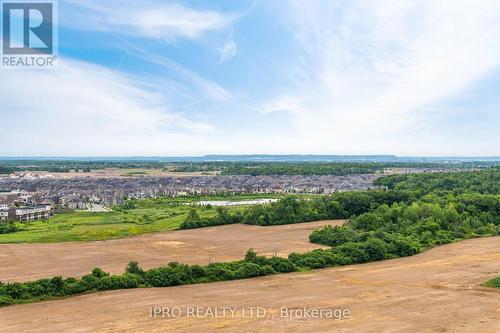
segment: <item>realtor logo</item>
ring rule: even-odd
[[[29,1],[19,0],[3,0],[2,5],[2,67],[49,68],[54,66],[54,63],[57,59],[55,43],[57,35],[56,26],[56,21],[55,2],[49,0],[41,1],[33,0]]]

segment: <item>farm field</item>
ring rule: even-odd
[[[253,248],[260,254],[271,256],[275,254],[286,257],[290,252],[304,252],[325,246],[309,243],[309,235],[314,229],[327,225],[341,225],[343,220],[334,220],[265,227],[237,224],[189,230],[182,230],[150,234],[114,240],[87,242],[76,242],[41,244],[0,244],[0,281],[6,282],[15,281],[25,281],[62,275],[66,277],[79,277],[89,273],[95,266],[115,274],[122,273],[128,262],[132,260],[137,261],[145,268],[149,268],[161,266],[171,261],[193,264],[207,264],[211,262],[223,262],[241,259],[249,248]]]
[[[27,174],[37,177],[42,177],[57,179],[80,178],[88,177],[97,178],[113,178],[136,177],[181,177],[204,176],[216,175],[219,173],[215,171],[180,172],[156,168],[106,168],[102,169],[96,169],[89,172],[76,172],[72,170],[68,172],[33,171],[18,171],[14,173],[18,175]]]
[[[498,332],[500,327],[500,291],[482,286],[483,281],[499,274],[500,242],[498,236],[464,241],[435,248],[415,256],[386,261],[299,273],[284,274],[254,279],[165,288],[140,289],[105,292],[39,303],[12,306],[0,309],[1,332],[35,331],[43,327],[45,331],[84,332],[109,331],[132,332],[270,332],[408,332]],[[149,311],[151,306],[174,307],[196,306],[201,307],[236,307],[259,306],[265,308],[269,317],[264,318],[244,317],[237,310],[235,317],[195,319],[182,316],[178,319],[150,318]],[[300,319],[280,318],[279,311],[282,306],[293,308],[331,308],[350,309],[350,318],[341,320],[325,319]]]

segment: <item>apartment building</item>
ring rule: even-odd
[[[17,207],[13,207],[9,209],[8,214],[8,218],[24,222],[29,221],[47,219],[51,216],[51,205],[34,205],[36,206]]]
[[[0,204],[0,222],[4,222],[8,220],[8,205],[4,204]]]

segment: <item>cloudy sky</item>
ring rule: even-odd
[[[259,1],[59,0],[59,66],[57,70],[0,70],[0,156],[136,156],[267,153],[342,154],[383,154],[441,156],[463,156],[500,155],[500,0],[491,0],[305,1],[265,0]]]

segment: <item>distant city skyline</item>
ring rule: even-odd
[[[54,70],[0,70],[0,156],[199,156],[213,154],[299,154],[342,155],[455,156],[500,156],[500,2],[491,0],[397,1],[184,1],[139,1],[59,0],[58,4],[59,20],[59,68]]]

